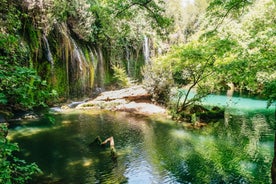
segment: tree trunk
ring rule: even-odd
[[[117,157],[117,153],[115,148],[115,144],[113,136],[110,137],[106,139],[106,140],[101,143],[101,145],[104,145],[108,143],[109,142],[110,143],[110,147],[112,159],[116,159]]]

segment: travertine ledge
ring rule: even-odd
[[[78,105],[76,108],[79,109],[102,109],[116,111],[120,111],[131,112],[131,113],[147,115],[154,114],[166,114],[166,109],[160,106],[156,105],[151,102],[151,96],[140,84],[139,86],[135,86],[123,89],[111,91],[103,92],[97,97],[94,99]]]

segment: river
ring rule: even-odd
[[[249,108],[229,108],[225,113],[225,118],[219,120],[199,129],[189,129],[176,122],[158,117],[145,117],[122,112],[92,111],[87,110],[83,111],[71,110],[57,113],[53,112],[51,116],[56,120],[52,122],[47,117],[36,120],[25,121],[18,125],[12,127],[9,134],[9,139],[18,143],[22,150],[20,157],[30,162],[36,162],[43,171],[44,175],[35,179],[30,183],[54,183],[71,184],[76,183],[80,184],[93,183],[117,183],[146,184],[151,183],[155,184],[170,183],[198,184],[207,183],[239,183],[243,184],[252,183],[271,183],[270,174],[270,169],[273,157],[274,133],[275,120],[274,107],[267,109],[261,105],[264,101],[249,99],[240,99],[251,104]],[[118,156],[116,160],[112,159],[108,147],[104,148],[96,144],[91,144],[98,135],[103,139],[113,136]],[[218,100],[208,100],[218,102]]]

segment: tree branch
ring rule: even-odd
[[[239,1],[235,3],[231,6],[230,5],[229,9],[227,9],[226,13],[223,15],[219,22],[216,26],[214,30],[217,30],[219,26],[223,23],[224,20],[235,7],[239,7],[240,4],[244,3],[244,5],[247,0],[242,0],[240,1]]]
[[[141,6],[147,9],[148,11],[149,9],[152,13],[152,9],[151,11],[147,6],[147,4],[148,4],[153,0],[147,0],[147,1],[143,3],[137,2],[133,2],[125,7],[123,9],[116,13],[115,17],[117,17],[121,14],[129,9],[134,6]]]

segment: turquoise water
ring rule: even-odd
[[[216,106],[221,108],[225,108],[227,112],[229,112],[232,114],[237,114],[235,115],[242,113],[242,114],[247,113],[272,113],[276,111],[276,102],[275,102],[268,107],[268,105],[267,100],[257,99],[252,98],[248,97],[242,97],[238,95],[235,95],[231,97],[224,95],[211,94],[203,98],[202,97],[200,104],[201,104],[208,107],[208,106],[212,107]],[[195,92],[191,91],[188,96],[188,100],[195,96]],[[186,93],[186,90],[181,91],[185,93]],[[182,98],[183,102],[184,100],[184,95]]]
[[[274,111],[275,109],[276,104],[272,104],[268,109],[267,106],[267,101],[265,100],[254,99],[250,98],[246,98],[233,96],[234,97],[229,97],[222,95],[209,95],[201,101],[203,102],[201,103],[208,105],[215,106],[224,107],[228,109],[236,109],[240,111],[247,111],[245,112],[251,111],[255,111],[253,112],[260,111]]]
[[[54,113],[55,123],[51,123],[48,119],[44,118],[37,120],[23,122],[23,124],[14,126],[10,131],[9,139],[16,141],[22,149],[21,157],[31,162],[36,162],[45,174],[35,179],[30,183],[58,183],[67,184],[76,183],[80,184],[93,183],[140,183],[144,184],[151,183],[182,183],[186,184],[219,183],[271,183],[270,176],[270,168],[273,156],[275,118],[273,109],[265,109],[262,102],[248,99],[248,105],[240,103],[238,113],[226,111],[225,118],[200,129],[185,129],[182,125],[166,119],[145,117],[119,112],[89,111],[73,111]],[[116,150],[118,155],[117,160],[112,159],[109,148],[104,148],[96,144],[90,144],[98,136],[104,139],[110,136],[114,137]],[[213,102],[219,102],[216,98],[206,100]]]

